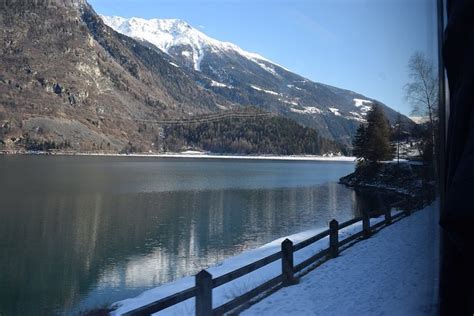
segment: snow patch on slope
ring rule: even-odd
[[[360,107],[364,105],[366,103],[372,103],[372,101],[368,100],[354,98],[353,100],[355,104],[356,107]]]
[[[339,114],[339,109],[330,107],[331,108],[328,108],[330,112],[331,112],[335,115],[337,116],[341,116],[340,112]]]
[[[368,100],[354,98],[353,101],[354,101],[354,105],[360,109],[360,111],[365,112],[366,112],[370,111],[371,107],[372,101]]]
[[[321,114],[322,111],[319,108],[315,107],[305,107],[304,110],[296,109],[292,108],[289,110],[296,113],[305,114]]]
[[[229,86],[220,82],[219,82],[212,80],[211,81],[211,86],[218,87],[223,87],[230,88]]]
[[[366,122],[366,119],[362,116],[362,115],[367,114],[365,113],[361,113],[363,114],[361,115],[362,114],[355,112],[351,112],[353,111],[349,112],[352,116],[348,118],[351,119],[362,122]]]
[[[283,101],[284,102],[291,105],[296,106],[300,105],[296,102],[294,101],[285,101],[287,100]]]
[[[293,106],[297,106],[299,105],[297,101],[295,100],[287,100],[283,98],[278,98],[278,100],[282,102]]]
[[[288,84],[287,87],[289,88],[293,88],[299,90],[304,90],[294,85]]]
[[[268,66],[265,64],[261,62],[254,60],[254,62],[258,64],[261,68],[269,72],[275,76],[279,76],[278,75],[274,68],[270,66]]]
[[[276,92],[271,90],[266,90],[257,86],[253,85],[251,85],[249,86],[255,90],[267,93],[268,94],[274,95],[278,95],[280,94]]]

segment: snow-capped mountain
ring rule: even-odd
[[[294,120],[303,125],[316,128],[322,136],[335,139],[349,146],[359,124],[365,121],[365,116],[374,100],[354,92],[311,81],[290,71],[258,54],[249,52],[232,43],[219,41],[210,37],[182,20],[176,19],[150,19],[113,17],[101,16],[105,23],[118,32],[133,38],[152,44],[151,46],[171,56],[174,60],[169,63],[176,67],[180,67],[191,77],[202,86],[233,103],[239,105],[251,105],[275,112]],[[383,106],[387,116],[392,122],[396,120],[397,113],[388,107]],[[413,124],[408,118],[404,118],[407,124]]]
[[[176,57],[175,47],[186,47],[186,50],[181,51],[181,59],[191,64],[195,70],[200,71],[200,64],[206,53],[206,52],[217,53],[223,53],[230,52],[237,53],[253,61],[257,64],[264,62],[272,63],[269,60],[255,53],[251,53],[244,50],[232,43],[219,41],[210,37],[193,27],[183,20],[177,19],[152,19],[148,20],[134,17],[128,19],[116,16],[112,17],[105,16],[101,16],[106,24],[121,33],[134,38],[147,41],[151,43],[163,51],[171,55]],[[263,68],[268,67],[262,64]]]

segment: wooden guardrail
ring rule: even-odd
[[[208,271],[204,270],[195,275],[195,286],[156,301],[128,312],[123,315],[150,315],[158,312],[189,299],[195,296],[195,312],[197,316],[222,315],[233,310],[272,289],[298,283],[297,273],[301,272],[312,265],[338,256],[339,252],[361,239],[368,238],[375,232],[412,213],[408,210],[393,215],[390,208],[384,215],[384,219],[371,226],[368,213],[340,224],[335,220],[330,221],[328,229],[296,244],[286,238],[281,244],[281,250],[275,253],[230,272],[215,278]],[[213,289],[257,270],[281,258],[281,274],[263,283],[244,294],[229,301],[213,309],[212,294]],[[328,236],[329,240],[328,248],[322,250],[294,266],[294,253]],[[351,235],[339,241],[339,231],[361,221],[362,221],[362,230]]]

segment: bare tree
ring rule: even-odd
[[[405,86],[406,97],[412,106],[412,114],[422,115],[423,116],[428,117],[428,122],[433,154],[434,154],[435,138],[435,133],[437,121],[438,95],[438,80],[437,71],[432,61],[427,56],[420,52],[416,52],[410,57],[408,65],[409,75],[411,81],[407,84]]]

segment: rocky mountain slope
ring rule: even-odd
[[[222,151],[238,148],[250,153],[303,153],[311,148],[310,153],[346,152],[357,127],[373,100],[356,93],[309,81],[258,55],[244,51],[235,45],[214,40],[180,20],[146,20],[99,17],[85,0],[22,0],[0,2],[0,105],[0,150],[30,149],[35,150],[55,149],[79,151],[140,152],[165,150],[170,147],[170,137],[184,149],[207,146],[214,141]],[[274,137],[275,129],[285,130],[285,138],[289,143],[300,144],[292,149]],[[264,130],[260,129],[264,113],[275,115]],[[194,137],[202,128],[206,129],[209,139]],[[394,111],[385,106],[387,115],[394,121]],[[228,132],[217,133],[209,129],[224,127]],[[224,120],[221,124],[209,124],[217,120]]]
[[[230,99],[197,82],[195,74],[176,64],[176,59],[146,42],[139,41],[116,32],[104,24],[102,20],[85,0],[27,0],[0,2],[0,41],[2,45],[0,53],[0,149],[55,149],[81,151],[158,151],[163,149],[160,144],[166,143],[167,131],[172,134],[175,129],[167,127],[188,118],[197,117],[202,120],[221,112],[230,113],[232,118],[241,111],[245,111],[245,118],[252,127],[252,112],[258,118],[262,111],[250,107],[243,108]],[[319,154],[341,148],[331,141],[319,141],[319,135],[315,142],[331,146],[316,148]],[[245,143],[246,139],[240,139],[246,130],[233,136],[232,143]],[[289,121],[277,119],[276,126],[287,126]],[[195,129],[192,123],[187,123],[189,131]],[[183,147],[190,142],[182,139]],[[247,124],[239,124],[242,129]],[[304,127],[294,126],[297,130]],[[286,148],[277,149],[277,153]],[[264,135],[263,139],[270,139]]]
[[[275,112],[299,123],[317,129],[322,136],[337,140],[349,146],[359,124],[363,122],[367,111],[374,100],[354,92],[310,81],[257,54],[248,52],[231,43],[219,41],[208,36],[184,21],[176,19],[151,19],[112,17],[102,16],[105,23],[119,32],[134,38],[150,43],[159,50],[176,59],[172,64],[183,68],[203,86],[233,103],[244,105],[254,105],[268,111]],[[397,119],[397,112],[383,105],[387,117],[393,122]],[[406,126],[414,124],[408,118],[402,117]]]
[[[108,28],[84,0],[59,1],[23,1],[6,3],[0,7],[0,40],[3,44],[0,53],[0,106],[2,133],[8,135],[6,142],[28,142],[28,137],[35,138],[42,135],[57,142],[63,141],[80,150],[89,150],[96,146],[118,150],[132,139],[147,150],[147,135],[140,135],[140,120],[157,118],[178,117],[219,111],[218,104],[228,104],[225,100],[199,86],[183,72],[170,64],[167,55],[141,45],[134,40],[119,34]]]

